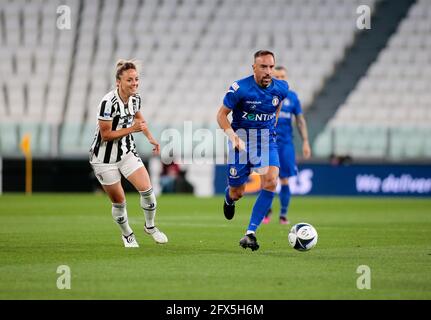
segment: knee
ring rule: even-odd
[[[124,196],[122,195],[116,195],[112,196],[112,199],[111,199],[113,203],[121,204],[125,203],[126,200]]]
[[[263,184],[262,188],[269,191],[275,191],[277,186],[277,178],[269,178],[271,179],[266,179],[263,183]]]

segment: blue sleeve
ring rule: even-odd
[[[284,96],[282,97],[282,101],[283,100],[288,97],[289,91],[289,86],[287,82],[288,81],[282,80],[280,80],[282,85],[282,93]]]
[[[223,105],[230,109],[234,109],[239,102],[240,101],[240,97],[239,86],[237,82],[234,82],[229,88],[223,100]]]
[[[293,94],[294,98],[294,108],[293,108],[295,116],[296,115],[298,115],[303,113],[300,101],[297,95],[295,94]]]

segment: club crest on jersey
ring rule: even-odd
[[[276,96],[274,96],[272,100],[272,105],[274,106],[278,106],[279,102],[280,102],[278,97]]]
[[[229,170],[230,175],[233,177],[235,177],[237,175],[237,171],[235,167],[231,167]]]

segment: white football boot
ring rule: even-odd
[[[167,236],[156,227],[148,228],[145,226],[144,225],[144,230],[147,234],[151,235],[156,243],[160,244],[164,244],[168,242],[168,240]]]
[[[122,237],[124,245],[127,248],[135,248],[139,247],[138,241],[137,243],[134,233],[133,235],[133,233],[128,236],[124,236],[124,234]]]

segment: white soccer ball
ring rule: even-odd
[[[313,248],[317,244],[318,236],[316,229],[309,223],[302,222],[294,225],[291,229],[288,235],[288,239],[291,246],[295,249],[301,251],[307,251]]]

